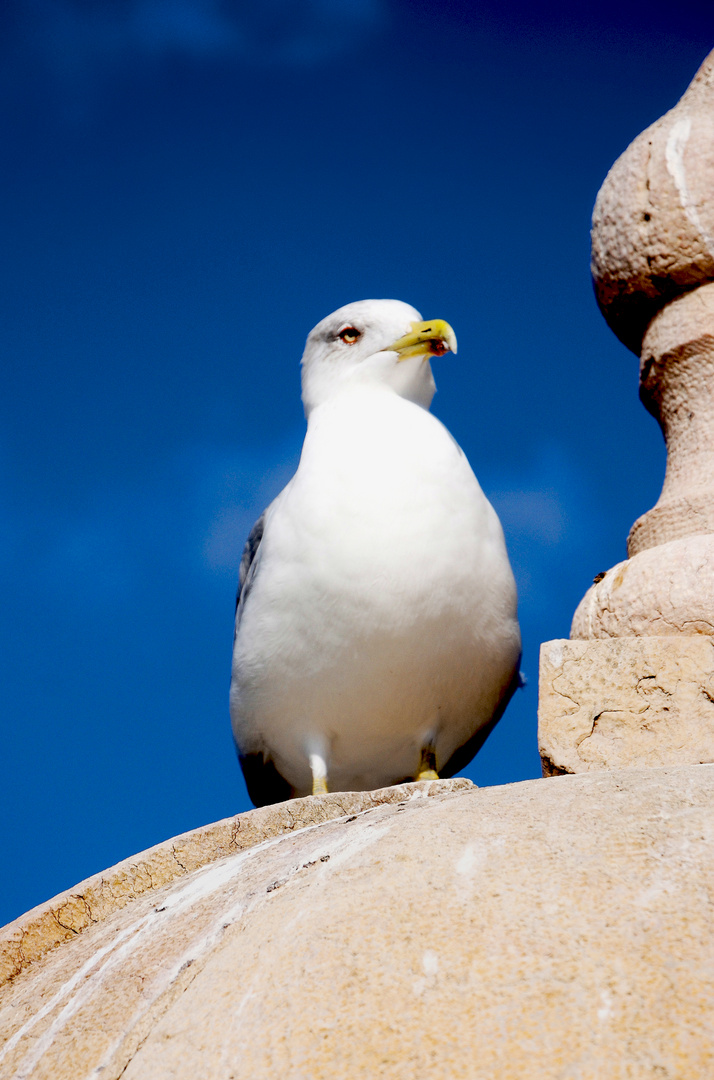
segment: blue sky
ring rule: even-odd
[[[535,777],[538,643],[568,634],[573,610],[595,574],[624,557],[628,526],[657,499],[665,464],[661,435],[637,400],[637,360],[613,337],[596,309],[589,276],[589,218],[595,195],[610,165],[633,137],[677,100],[714,42],[712,5],[621,2],[566,4],[408,0],[265,0],[253,5],[216,0],[7,0],[0,10],[0,204],[2,208],[0,502],[3,754],[0,924],[87,876],[165,838],[250,807],[231,742],[227,705],[235,582],[242,544],[251,524],[296,466],[304,428],[299,392],[299,360],[307,331],[336,306],[365,297],[396,297],[453,323],[460,353],[434,364],[439,391],[433,408],[462,444],[503,522],[519,586],[528,684],[466,774],[482,785]]]

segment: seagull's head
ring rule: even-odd
[[[353,387],[368,384],[385,386],[405,398],[428,409],[435,391],[435,385],[430,365],[430,357],[457,350],[456,336],[449,324],[440,319],[424,321],[418,311],[407,304],[397,300],[364,300],[344,306],[322,320],[309,334],[302,360],[302,390],[306,415],[316,406]]]

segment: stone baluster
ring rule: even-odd
[[[596,294],[603,315],[619,338],[640,357],[640,397],[662,427],[668,454],[663,490],[657,504],[634,523],[628,541],[629,558],[599,577],[582,600],[574,616],[570,640],[544,643],[541,650],[539,741],[545,774],[630,766],[714,762],[714,51],[706,60],[677,106],[641,134],[614,164],[599,193],[593,215],[592,268]]]

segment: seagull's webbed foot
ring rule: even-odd
[[[436,767],[436,761],[434,747],[427,746],[422,749],[420,766],[415,778],[416,781],[431,780],[438,780],[439,776]]]
[[[327,776],[327,769],[325,759],[318,754],[312,753],[309,758],[312,775],[312,795],[320,795],[328,793]]]

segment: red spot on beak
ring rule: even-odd
[[[450,349],[443,339],[431,339],[429,343],[432,355],[438,356],[442,356]]]

